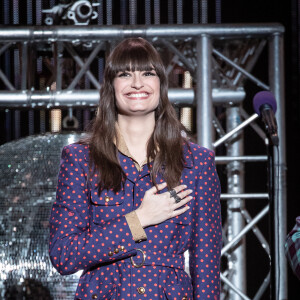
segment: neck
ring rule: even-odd
[[[118,125],[127,147],[131,155],[136,162],[141,166],[146,159],[147,155],[147,146],[149,139],[152,134],[154,129],[155,123],[154,114],[151,118],[147,116],[137,117],[130,117],[119,115],[118,118]]]
[[[154,130],[155,122],[154,115],[140,116],[132,117],[131,115],[130,117],[122,115],[118,115],[118,124],[121,132],[125,140],[126,144],[130,145],[131,144],[137,146],[146,146],[147,143]]]

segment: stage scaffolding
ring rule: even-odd
[[[19,86],[12,82],[1,68],[0,79],[5,87],[0,92],[0,109],[26,109],[30,110],[67,109],[72,113],[73,108],[93,109],[97,105],[99,98],[100,80],[90,69],[101,51],[107,53],[116,42],[127,37],[143,37],[152,42],[159,50],[164,57],[171,58],[166,71],[173,72],[172,64],[176,64],[191,75],[193,84],[188,88],[170,87],[169,96],[172,102],[182,109],[186,107],[196,110],[195,132],[198,143],[203,146],[214,149],[217,154],[220,147],[224,147],[226,154],[216,156],[217,165],[227,165],[227,185],[221,196],[222,206],[226,208],[226,222],[224,219],[222,257],[226,262],[221,274],[222,284],[222,299],[260,299],[272,280],[269,271],[253,296],[248,296],[247,287],[246,236],[251,230],[268,256],[272,253],[271,248],[275,251],[272,260],[274,268],[275,299],[287,299],[287,270],[283,247],[286,234],[286,154],[285,133],[283,40],[284,28],[279,24],[179,24],[173,25],[47,26],[6,26],[0,28],[0,54],[17,49],[19,54],[15,59],[20,64]],[[259,115],[248,113],[243,107],[247,92],[243,85],[245,80],[251,81],[260,90],[270,90],[277,100],[277,114],[279,145],[279,155],[275,157],[275,175],[278,179],[274,206],[275,226],[274,245],[269,245],[257,223],[269,214],[268,192],[245,193],[244,183],[248,179],[244,169],[245,163],[259,164],[267,161],[267,155],[245,155],[244,143],[245,135],[242,130],[250,124],[261,141],[268,142],[265,134],[255,122]],[[52,80],[55,84],[55,88],[46,87],[38,90],[31,86],[32,79],[31,68],[32,53],[42,52],[45,47],[47,55],[53,60]],[[268,75],[267,84],[250,73],[253,66],[265,47],[268,47]],[[77,73],[67,86],[63,88],[63,64],[66,54],[76,63]],[[266,206],[253,217],[247,211],[245,203],[257,199],[265,202]],[[215,110],[221,107],[225,110],[225,126],[216,118]],[[232,44],[236,46],[245,45],[245,49],[239,52],[240,57],[229,55]],[[78,84],[83,77],[88,81],[90,88],[81,89]],[[90,53],[83,59],[77,50],[82,46]]]

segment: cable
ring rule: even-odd
[[[279,299],[280,293],[280,278],[281,274],[280,267],[281,267],[279,257],[280,249],[279,244],[280,246],[280,236],[279,232],[280,228],[279,220],[279,195],[278,188],[280,183],[279,181],[280,175],[279,177],[280,172],[279,153],[279,147],[277,146],[273,146],[274,158],[274,162],[278,162],[277,163],[274,167],[275,171],[274,176],[274,206],[276,214],[275,222],[276,226],[276,239],[277,239],[275,244],[276,248],[275,253],[277,253],[277,255],[275,255],[276,261],[277,271],[275,275],[276,275],[276,298],[274,299]]]

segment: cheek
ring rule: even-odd
[[[157,94],[158,98],[160,97],[160,83],[159,79],[157,80],[154,82],[153,81],[152,87],[156,94]]]
[[[115,94],[119,93],[124,89],[125,83],[121,80],[119,78],[115,78],[113,84],[113,86]]]
[[[158,106],[161,100],[160,99],[160,93],[158,90],[157,97],[157,99],[156,100]]]
[[[121,93],[122,89],[122,88],[121,84],[117,81],[114,81],[113,88],[114,97],[116,102],[117,103],[120,98]]]
[[[115,92],[114,99],[115,103],[115,107],[118,108],[120,108],[120,106],[122,102],[120,99],[120,97],[116,91]]]

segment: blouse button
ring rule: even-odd
[[[105,202],[109,202],[110,201],[110,197],[109,196],[105,196]]]
[[[115,254],[119,253],[119,249],[117,247],[114,251]]]
[[[187,300],[188,299],[185,295],[182,299],[183,300]]]
[[[109,256],[113,256],[114,253],[111,251],[109,251],[108,254]]]
[[[137,288],[138,293],[140,294],[144,294],[145,292],[145,288],[144,287],[141,287]]]
[[[121,251],[124,251],[125,250],[125,246],[120,246]]]
[[[97,299],[97,297],[98,299],[97,294],[93,294],[92,297],[92,299]]]

